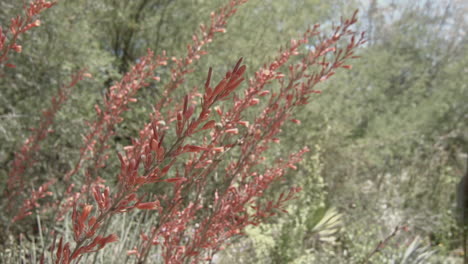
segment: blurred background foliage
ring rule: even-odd
[[[461,263],[461,236],[456,224],[454,206],[456,185],[466,169],[468,146],[468,40],[466,35],[468,3],[462,0],[425,0],[407,1],[385,0],[280,0],[251,0],[240,8],[228,24],[227,33],[217,37],[206,49],[209,53],[194,64],[195,69],[175,96],[180,96],[194,86],[202,84],[209,66],[213,66],[215,76],[224,73],[239,57],[243,57],[248,67],[248,76],[275,56],[280,46],[297,37],[310,25],[321,23],[324,31],[341,18],[360,8],[360,29],[367,32],[368,44],[359,51],[361,59],[355,60],[351,71],[342,71],[320,87],[324,91],[294,117],[302,121],[301,125],[291,125],[282,132],[281,144],[268,154],[272,158],[306,145],[312,150],[299,169],[291,173],[271,190],[272,196],[290,186],[297,185],[304,188],[298,198],[291,203],[288,212],[266,224],[246,230],[247,235],[232,242],[225,251],[215,256],[216,263],[338,263],[366,263],[368,254],[398,226],[409,227],[407,232],[401,231],[370,259],[371,263]],[[63,1],[42,15],[43,25],[23,37],[23,53],[11,55],[18,68],[5,70],[0,82],[0,186],[5,186],[8,167],[16,151],[38,120],[38,112],[46,106],[59,85],[68,81],[71,73],[85,67],[95,78],[80,83],[75,89],[71,99],[60,112],[54,125],[55,133],[48,137],[35,157],[38,163],[28,172],[32,185],[40,175],[62,176],[76,160],[86,122],[94,118],[93,105],[101,102],[107,87],[120,79],[133,63],[150,48],[158,54],[165,50],[169,56],[183,56],[194,32],[200,23],[209,23],[209,13],[227,1],[219,0],[75,0]],[[117,149],[128,144],[148,118],[152,105],[161,95],[161,87],[169,77],[168,67],[157,71],[163,82],[140,90],[137,104],[132,105],[112,142]],[[13,14],[21,13],[22,1],[0,1],[0,25],[6,25]],[[107,248],[98,255],[98,259],[111,263],[135,243],[130,241],[118,248]],[[132,220],[119,218],[114,226],[128,235]],[[102,177],[112,179],[117,158],[113,150],[108,168]],[[15,253],[4,251],[2,257]],[[134,219],[133,226],[143,223]],[[119,227],[127,222],[128,228]]]

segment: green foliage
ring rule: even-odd
[[[401,256],[396,259],[392,259],[391,262],[393,264],[407,264],[411,263],[418,264],[427,263],[427,262],[431,256],[436,252],[433,250],[428,246],[424,246],[421,242],[419,237],[416,237],[411,243]]]
[[[468,76],[467,72],[468,54],[466,13],[467,5],[461,1],[420,1],[375,2],[375,6],[361,5],[361,26],[368,31],[369,43],[360,53],[350,73],[342,72],[332,81],[321,86],[323,93],[295,117],[303,122],[282,133],[282,144],[265,158],[276,159],[276,152],[286,152],[290,148],[306,145],[312,148],[312,154],[296,172],[277,185],[270,196],[294,184],[304,189],[278,221],[249,229],[246,237],[233,242],[227,252],[217,256],[220,263],[359,263],[385,235],[397,225],[409,225],[411,232],[396,238],[401,245],[391,244],[371,259],[372,263],[442,263],[461,245],[454,215],[455,188],[464,170],[463,157],[468,151]],[[37,120],[36,112],[45,107],[59,84],[66,83],[70,73],[85,67],[95,78],[79,84],[68,105],[60,112],[55,127],[56,133],[44,142],[42,151],[36,155],[37,164],[29,173],[33,177],[40,174],[61,175],[73,164],[82,141],[79,132],[86,128],[84,121],[94,119],[93,105],[102,101],[104,90],[122,75],[148,47],[159,53],[166,49],[168,56],[182,56],[199,23],[209,21],[209,12],[225,1],[191,0],[148,0],[128,1],[106,0],[63,1],[41,17],[46,25],[26,36],[22,54],[15,54],[13,58],[21,67],[5,70],[5,76],[0,81],[0,185],[5,186],[8,165],[16,149],[27,135],[27,131]],[[234,61],[243,55],[248,66],[247,76],[278,52],[278,45],[300,35],[308,25],[321,22],[327,27],[334,20],[359,5],[358,1],[293,0],[289,1],[253,0],[240,8],[228,27],[228,33],[207,46],[208,55],[195,63],[195,72],[205,73],[210,65],[222,72],[226,61]],[[127,125],[117,127],[118,137],[113,139],[117,149],[127,145],[148,118],[147,113],[160,95],[161,85],[153,85],[140,92],[138,104],[126,114]],[[141,222],[119,219],[108,228],[121,231],[120,236],[130,233],[137,234],[138,226],[149,219],[142,217]],[[7,18],[20,10],[23,1],[1,1],[0,6],[0,23],[4,25]],[[110,248],[97,255],[100,261],[113,263],[102,254],[115,256],[134,246],[136,241],[126,241],[121,248]],[[0,255],[4,259],[19,251],[18,259],[26,257],[31,242],[24,241]],[[177,95],[202,83],[206,74],[192,74]],[[161,79],[169,78],[170,72],[160,71]],[[109,168],[118,162],[112,152]],[[51,155],[53,149],[61,149],[59,154]],[[101,176],[109,179],[115,176],[109,173]],[[35,219],[24,226],[34,225]]]

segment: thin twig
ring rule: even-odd
[[[394,237],[395,237],[400,229],[400,226],[397,226],[392,233],[383,240],[379,242],[375,248],[359,263],[363,264],[368,263],[371,257],[382,250],[384,248],[387,246],[389,241]]]

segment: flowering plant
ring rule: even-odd
[[[284,210],[285,203],[293,199],[300,188],[294,187],[272,200],[264,196],[273,183],[282,179],[288,170],[295,168],[309,148],[303,147],[285,157],[270,161],[265,157],[271,144],[281,144],[279,135],[287,121],[297,125],[302,122],[294,118],[294,113],[309,102],[311,96],[320,93],[316,85],[329,79],[338,68],[352,69],[345,61],[355,58],[354,50],[364,42],[363,34],[358,34],[350,28],[356,21],[356,12],[350,19],[346,19],[328,36],[321,34],[319,25],[315,25],[280,51],[275,59],[261,67],[249,80],[245,81],[246,66],[241,58],[222,78],[216,77],[216,71],[210,67],[202,89],[195,87],[178,101],[173,92],[184,82],[187,75],[194,74],[191,65],[208,53],[203,49],[220,34],[226,32],[227,21],[246,0],[231,0],[216,12],[212,12],[209,26],[201,25],[183,58],[169,57],[164,53],[156,57],[150,49],[121,80],[109,87],[103,105],[95,105],[96,119],[88,123],[90,128],[84,136],[83,145],[73,166],[59,179],[48,179],[38,188],[30,190],[24,185],[26,168],[33,165],[32,154],[40,149],[40,142],[50,133],[55,115],[66,101],[74,86],[85,77],[93,77],[85,71],[79,71],[69,84],[59,88],[58,95],[52,98],[50,109],[44,110],[40,123],[17,153],[11,164],[7,189],[4,194],[14,224],[31,215],[46,197],[54,195],[49,186],[61,184],[56,201],[49,205],[57,224],[69,217],[72,231],[70,242],[66,234],[55,231],[53,227],[45,227],[44,231],[51,237],[51,246],[41,256],[42,261],[48,260],[55,263],[77,263],[86,254],[100,250],[108,244],[120,240],[116,233],[106,234],[106,227],[116,215],[138,210],[150,212],[153,216],[151,227],[140,231],[140,241],[134,248],[128,249],[127,255],[136,257],[138,263],[148,262],[152,248],[158,248],[165,263],[195,263],[209,260],[233,237],[241,235],[245,227],[259,224]],[[110,138],[115,134],[115,126],[125,121],[122,114],[137,101],[137,94],[140,89],[160,80],[156,73],[157,69],[173,63],[171,77],[164,86],[163,97],[155,103],[150,119],[123,153],[117,153],[121,166],[116,171],[116,185],[99,177],[101,169],[107,165]],[[16,42],[18,34],[40,25],[39,20],[30,21],[43,10],[52,7],[54,3],[37,0],[26,7],[27,17],[13,19],[9,37],[0,33],[1,64],[9,50],[22,51]],[[152,184],[165,186],[163,193],[149,194],[142,188]]]

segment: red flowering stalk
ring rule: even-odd
[[[120,83],[111,87],[111,91],[107,97],[105,103],[103,111],[97,105],[96,110],[98,117],[94,123],[90,124],[91,132],[86,135],[84,147],[80,151],[80,156],[73,169],[66,174],[65,180],[69,181],[72,175],[76,174],[86,160],[93,159],[93,163],[86,172],[86,184],[82,185],[81,190],[76,192],[68,192],[66,199],[60,199],[66,202],[60,205],[60,210],[57,215],[57,219],[62,219],[64,215],[71,206],[75,205],[81,196],[88,193],[93,182],[97,183],[95,177],[99,168],[103,167],[108,156],[103,153],[109,147],[106,142],[114,133],[114,126],[123,121],[121,117],[122,112],[127,110],[127,102],[136,101],[134,97],[141,84],[146,85],[146,79],[152,75],[157,66],[166,64],[166,60],[165,56],[157,58],[156,64],[151,62],[152,53],[148,50],[148,56],[144,57],[140,61],[124,78]],[[176,63],[176,67],[171,69],[172,75],[171,81],[165,87],[165,97],[156,105],[156,109],[160,109],[165,104],[167,96],[180,85],[184,81],[183,76],[191,72],[188,66],[207,52],[201,50],[203,46],[212,41],[216,32],[225,32],[225,26],[229,17],[233,15],[236,11],[235,7],[247,1],[245,0],[233,0],[227,5],[223,7],[217,12],[211,14],[211,23],[208,29],[202,25],[200,26],[201,32],[201,36],[193,35],[193,44],[188,46],[188,51],[187,56],[183,59],[172,58]],[[140,209],[148,209],[155,205],[151,202],[149,203],[138,203],[134,205]],[[73,256],[74,257],[88,252],[88,250],[81,250],[87,246],[77,247]],[[96,195],[97,189],[93,189],[95,199],[98,199]],[[75,241],[78,246],[85,242]],[[153,80],[159,81],[159,77],[153,77]],[[146,67],[146,72],[141,70]],[[133,198],[127,201],[131,202]],[[62,249],[66,251],[66,247]]]
[[[305,45],[310,37],[318,35],[318,25],[306,32],[302,40],[294,41],[274,62],[258,71],[250,83],[242,98],[234,95],[235,89],[243,82],[245,69],[240,60],[215,87],[211,86],[212,70],[209,71],[201,103],[197,105],[190,103],[191,96],[185,96],[182,105],[174,107],[173,133],[168,125],[173,120],[165,119],[157,110],[152,117],[152,121],[141,130],[139,140],[134,140],[132,145],[125,148],[125,155],[118,154],[121,163],[117,189],[113,191],[103,184],[93,184],[92,193],[97,207],[87,204],[79,207],[76,199],[72,216],[75,246],[71,247],[68,242],[62,247],[62,238],[56,252],[56,263],[68,263],[86,253],[94,251],[117,239],[115,235],[104,237],[95,234],[116,214],[126,212],[136,208],[142,210],[157,210],[158,222],[147,235],[142,233],[142,243],[128,253],[137,255],[139,264],[146,262],[151,246],[160,245],[166,263],[195,262],[205,260],[221,249],[222,244],[234,236],[239,235],[246,226],[258,224],[282,210],[286,201],[291,200],[299,189],[294,187],[287,193],[280,194],[277,200],[260,202],[271,183],[282,178],[288,169],[295,169],[302,156],[308,149],[304,148],[285,159],[279,159],[271,166],[263,165],[263,154],[272,143],[279,143],[277,136],[285,122],[290,118],[297,107],[308,103],[309,95],[319,92],[314,89],[315,85],[329,78],[338,67],[351,68],[343,63],[353,57],[353,50],[364,42],[362,37],[356,41],[354,32],[348,28],[356,22],[355,14],[352,19],[344,21],[329,38],[320,39],[313,48],[309,47],[307,52],[301,53],[298,47]],[[162,195],[144,203],[144,196],[138,195],[138,190],[145,184],[165,182],[174,184],[172,195]],[[238,158],[225,166],[221,183],[216,190],[207,190],[207,183],[218,170],[229,152]],[[259,109],[261,114],[249,123],[242,115],[247,110]],[[350,43],[344,48],[339,48],[338,40],[351,35]],[[232,102],[231,108],[224,112],[218,104],[226,99]],[[301,63],[287,65],[290,56],[302,56]],[[280,89],[276,91],[264,89],[272,81],[278,82]],[[172,173],[175,177],[166,178],[172,167],[183,167],[182,175],[178,169]],[[201,144],[186,143],[190,138],[202,137]],[[288,66],[288,74],[281,73],[281,66]],[[260,98],[269,97],[268,102],[261,103]],[[179,160],[187,160],[182,165]],[[81,213],[76,209],[82,206]],[[292,119],[296,124],[300,121]]]
[[[240,120],[241,112],[237,111],[240,109],[256,105],[259,101],[258,97],[263,97],[269,94],[271,92],[262,90],[265,85],[273,80],[283,78],[285,74],[274,72],[282,66],[293,56],[299,55],[298,48],[308,42],[308,39],[318,34],[317,27],[312,30],[307,30],[300,40],[292,40],[289,47],[283,51],[281,49],[279,55],[272,64],[261,69],[255,73],[256,77],[252,80],[250,80],[250,86],[244,94],[244,98],[240,101],[236,102],[237,106],[233,108],[223,117],[223,110],[219,107],[216,108],[217,114],[221,117],[232,121],[228,124],[224,125],[227,133],[235,134],[239,132],[237,128],[229,128],[240,125],[248,128],[249,122]],[[175,121],[177,113],[182,108],[182,104],[178,103],[172,112],[169,108],[167,112],[167,119],[171,122]],[[203,97],[198,91],[198,87],[194,87],[188,96],[193,105],[197,105],[196,97]],[[215,133],[211,144],[218,144],[222,133]],[[205,129],[213,128],[216,123],[213,119],[205,127]],[[159,115],[157,116],[160,118],[163,116]]]
[[[149,49],[147,55],[139,59],[138,63],[132,67],[131,71],[124,75],[121,81],[110,87],[104,99],[104,104],[102,108],[95,104],[95,109],[97,116],[96,120],[88,125],[91,128],[89,133],[84,136],[84,145],[80,150],[80,155],[73,169],[66,173],[65,177],[65,181],[69,181],[71,177],[79,171],[85,161],[93,159],[93,164],[89,167],[95,172],[100,168],[104,166],[107,159],[107,155],[103,155],[105,150],[109,148],[108,141],[114,134],[114,130],[115,126],[123,121],[122,114],[129,109],[127,105],[131,102],[137,102],[136,95],[138,90],[149,85],[149,80],[154,77],[154,72],[159,66],[167,64],[167,59],[164,51],[162,56],[158,56],[154,59],[154,53]],[[91,179],[87,179],[88,185]]]
[[[246,226],[259,224],[266,218],[276,214],[275,210],[282,210],[285,202],[293,198],[299,188],[292,188],[288,194],[281,194],[277,200],[264,203],[258,202],[271,183],[281,178],[289,167],[294,169],[307,148],[289,156],[287,160],[278,160],[271,168],[260,169],[262,154],[272,142],[278,142],[276,136],[285,122],[297,106],[305,104],[315,85],[332,75],[333,70],[339,67],[352,56],[353,50],[364,41],[354,41],[354,32],[348,28],[357,21],[355,17],[345,22],[331,37],[322,41],[303,56],[301,63],[289,66],[289,76],[275,71],[293,55],[299,55],[298,43],[305,44],[309,36],[318,35],[317,27],[307,32],[302,41],[291,43],[291,47],[266,69],[260,69],[242,99],[232,94],[243,81],[245,66],[241,66],[241,59],[236,65],[215,87],[210,86],[212,70],[209,71],[202,100],[197,112],[186,96],[174,123],[174,138],[167,144],[168,120],[157,119],[162,115],[154,114],[152,122],[140,132],[140,140],[134,140],[132,145],[125,148],[125,156],[118,154],[121,164],[117,190],[113,192],[105,185],[95,185],[92,191],[98,208],[91,217],[92,205],[84,205],[81,213],[77,213],[75,202],[73,217],[75,246],[72,251],[69,245],[57,248],[57,255],[64,256],[65,262],[77,258],[82,254],[95,250],[117,238],[111,234],[108,240],[96,235],[98,229],[111,219],[112,215],[136,209],[145,210],[157,210],[160,219],[148,235],[142,233],[142,244],[128,253],[137,255],[140,263],[146,262],[151,246],[160,244],[166,263],[179,263],[191,260],[195,262],[206,258],[206,253],[214,254],[230,238],[241,233]],[[225,155],[236,150],[240,153],[237,160],[226,165],[222,186],[212,194],[205,188],[208,177],[216,171]],[[144,196],[137,195],[138,189],[145,184],[165,182],[174,184],[172,196],[165,195],[143,203]],[[260,104],[258,97],[268,94],[270,98],[260,114],[251,125],[241,119],[241,112]],[[177,160],[188,155],[189,159],[185,162],[183,176],[176,170],[175,177],[165,178]],[[186,144],[189,138],[208,132],[211,136],[211,141],[205,136],[201,145]],[[265,92],[263,88],[270,80],[278,80],[281,88],[278,92]],[[353,35],[346,49],[332,48],[340,38]],[[225,112],[214,105],[224,100],[233,100],[232,108]],[[321,69],[315,73],[307,71],[317,64]],[[206,209],[209,213],[203,213],[200,209]],[[216,114],[221,121],[216,123]],[[334,56],[327,56],[332,50]]]
[[[41,22],[39,19],[36,19],[37,15],[43,11],[53,6],[56,2],[49,2],[42,0],[36,0],[28,5],[24,5],[25,15],[24,17],[18,16],[10,20],[9,31],[5,32],[0,25],[0,65],[4,64],[5,66],[14,68],[16,66],[12,64],[5,63],[8,59],[8,53],[12,50],[20,54],[22,50],[22,46],[17,43],[18,38],[23,34],[33,28],[40,26]]]
[[[236,7],[247,2],[249,0],[231,0],[224,6],[222,6],[218,11],[210,13],[210,25],[207,27],[201,23],[200,28],[200,32],[193,35],[192,38],[193,42],[194,43],[187,45],[187,54],[184,58],[180,59],[173,57],[170,59],[175,62],[176,66],[171,69],[171,80],[165,85],[162,98],[155,104],[154,111],[152,118],[161,120],[158,125],[166,124],[165,120],[169,121],[167,124],[174,122],[177,118],[177,112],[181,109],[182,105],[169,96],[170,94],[180,86],[185,81],[184,77],[188,74],[193,72],[193,69],[189,66],[208,53],[202,49],[205,45],[212,42],[217,32],[225,33],[226,31],[227,20],[237,12]],[[186,99],[193,102],[194,99],[201,96],[195,88],[192,92],[188,94]],[[167,109],[166,114],[167,118],[163,118],[162,109],[172,104],[176,104],[178,106],[173,109]]]
[[[13,217],[12,222],[15,222],[21,220],[26,217],[32,214],[32,210],[36,208],[40,207],[38,200],[52,195],[52,192],[48,191],[48,187],[54,183],[54,181],[52,180],[40,186],[37,190],[33,190],[28,193],[28,197],[23,203],[23,204],[19,210],[19,212]]]
[[[158,66],[167,64],[167,59],[164,52],[162,57],[157,57],[156,62],[151,62],[152,52],[148,49],[148,55],[140,59],[140,62],[136,64],[130,72],[126,74],[121,82],[111,87],[110,92],[105,101],[103,111],[96,105],[96,110],[98,117],[97,121],[89,125],[93,129],[85,137],[85,145],[80,151],[80,157],[74,168],[66,174],[65,179],[67,180],[78,171],[84,161],[93,157],[94,161],[93,170],[97,171],[98,168],[103,167],[107,156],[101,154],[109,147],[106,143],[110,137],[114,134],[114,126],[123,121],[121,114],[128,109],[127,102],[136,102],[135,94],[143,86],[148,86],[147,81],[151,76],[153,80],[159,81],[159,77],[154,77],[151,74]],[[217,32],[226,32],[225,28],[227,21],[236,11],[235,7],[248,1],[246,0],[231,0],[228,4],[220,8],[219,11],[211,13],[211,22],[208,28],[202,24],[200,27],[200,33],[192,35],[193,43],[187,46],[187,54],[183,59],[171,58],[177,65],[171,69],[171,79],[164,87],[164,96],[156,105],[156,112],[164,105],[172,101],[167,97],[179,86],[184,82],[184,76],[194,71],[188,67],[202,56],[208,53],[201,49],[208,43],[212,42],[214,37]],[[85,155],[92,152],[95,153],[92,157]],[[97,144],[99,149],[95,150]]]
[[[116,235],[110,235],[112,239],[105,239],[96,235],[98,230],[114,215],[132,210],[136,208],[142,210],[153,210],[161,208],[159,200],[148,202],[142,202],[143,196],[138,197],[136,192],[142,185],[154,182],[170,182],[180,186],[184,179],[180,178],[163,179],[174,162],[176,157],[185,153],[196,152],[208,149],[183,143],[185,138],[199,131],[198,126],[207,119],[214,102],[229,95],[243,80],[242,75],[245,70],[245,66],[240,67],[240,60],[232,72],[227,74],[220,84],[226,88],[217,90],[212,93],[212,99],[206,101],[202,106],[202,111],[195,121],[189,122],[190,117],[195,113],[193,108],[186,106],[180,114],[180,119],[176,128],[178,137],[170,149],[166,150],[158,143],[164,140],[163,132],[155,123],[150,129],[143,131],[141,137],[147,139],[142,145],[136,140],[133,146],[128,148],[126,157],[119,155],[121,162],[121,171],[118,178],[119,182],[118,189],[112,194],[110,188],[102,184],[97,184],[92,187],[93,196],[98,208],[90,218],[94,206],[85,204],[80,214],[77,210],[77,199],[75,202],[72,216],[75,246],[72,251],[69,245],[64,247],[58,247],[56,254],[62,256],[64,260],[70,261],[79,257],[80,255],[100,249],[106,244],[116,240]],[[151,160],[153,166],[147,167],[144,175],[138,175],[138,168],[142,160],[140,155],[138,161],[133,158],[134,154],[138,155],[141,151],[146,151]],[[173,160],[160,169],[158,161]],[[174,204],[172,212],[179,206]],[[190,210],[186,209],[185,213],[190,215]]]
[[[205,137],[202,146],[184,145],[171,145],[176,151],[166,163],[172,166],[177,156],[187,150],[192,153],[189,160],[185,163],[184,175],[167,180],[176,182],[172,197],[162,199],[158,224],[145,238],[140,246],[129,252],[138,256],[140,262],[146,261],[151,245],[161,245],[166,263],[181,263],[191,259],[195,262],[199,261],[204,252],[216,252],[224,241],[237,234],[247,225],[257,224],[265,218],[275,214],[274,210],[281,209],[284,202],[292,198],[292,193],[299,191],[293,188],[289,195],[282,194],[277,202],[270,201],[263,205],[255,205],[256,213],[251,213],[247,210],[248,204],[255,204],[272,182],[280,179],[288,168],[295,168],[306,148],[290,156],[288,160],[278,160],[275,165],[262,173],[258,171],[263,159],[261,155],[266,151],[271,143],[279,143],[278,135],[285,121],[289,119],[297,106],[307,104],[310,94],[319,93],[314,88],[316,84],[330,78],[338,67],[349,68],[344,62],[353,57],[353,50],[364,42],[363,37],[355,41],[355,33],[348,28],[356,22],[355,14],[352,19],[344,21],[329,38],[323,39],[305,54],[300,54],[296,48],[301,44],[305,44],[309,36],[318,35],[318,26],[307,32],[301,41],[292,41],[289,50],[284,51],[275,62],[257,72],[243,98],[232,96],[233,105],[230,110],[225,112],[220,107],[214,108],[222,121],[217,123],[207,117],[207,122],[198,130],[197,119],[188,119],[194,111],[193,107],[187,108],[187,98],[184,102],[183,110],[178,112],[176,127],[177,141],[183,142],[185,137],[204,129],[211,130],[211,142]],[[122,164],[130,163],[136,174],[132,177],[138,178],[138,164],[143,163],[146,171],[151,171],[153,162],[161,165],[164,155],[163,133],[156,129],[152,134],[158,136],[143,143],[134,144],[127,152],[127,159],[121,159]],[[214,198],[210,200],[212,190],[206,190],[208,176],[213,174],[226,152],[240,149],[238,160],[228,164],[224,172],[223,187],[215,191]],[[225,98],[232,92],[224,80],[214,88],[210,87],[211,70],[210,69],[201,107],[200,116],[210,115],[203,105]],[[260,104],[260,97],[266,95],[270,97],[260,114],[251,125],[241,118],[245,110]],[[288,65],[289,74],[284,74],[278,71],[280,66],[286,63],[291,55],[302,55],[301,63]],[[277,80],[280,86],[280,90],[275,92],[262,89],[273,80]],[[344,48],[337,48],[337,42],[347,36],[352,36],[349,44]],[[198,216],[201,208],[212,208],[209,215]],[[143,150],[140,154],[134,149]],[[199,223],[195,229],[193,223]],[[153,158],[153,151],[158,158]]]
[[[7,187],[4,194],[7,198],[10,205],[7,207],[11,209],[13,204],[25,193],[24,178],[24,172],[34,164],[33,155],[39,151],[40,147],[40,142],[44,140],[50,132],[54,131],[50,128],[54,122],[55,116],[62,106],[68,99],[72,89],[77,83],[85,77],[90,75],[82,71],[72,76],[72,80],[69,84],[59,87],[57,94],[51,98],[51,107],[42,111],[42,115],[38,127],[32,129],[32,133],[25,141],[23,145],[18,152],[15,153],[15,157],[12,163],[8,176]],[[24,218],[18,216],[15,218]]]
[[[85,169],[86,178],[79,190],[73,190],[75,184],[69,184],[62,198],[57,200],[57,205],[56,220],[63,220],[63,217],[73,205],[80,196],[85,196],[89,193],[91,184],[98,184],[104,180],[97,177],[98,170],[104,166],[109,156],[104,152],[111,147],[107,141],[115,134],[114,130],[116,125],[123,122],[122,114],[129,109],[129,103],[133,102],[137,102],[136,95],[140,88],[148,86],[151,79],[155,80],[154,73],[157,68],[163,65],[167,65],[167,59],[164,51],[162,56],[154,56],[154,53],[148,49],[147,54],[139,59],[139,62],[133,66],[129,72],[125,74],[121,81],[110,87],[104,99],[104,104],[102,108],[95,104],[95,109],[97,117],[92,123],[88,123],[90,130],[84,137],[84,145],[80,149],[80,154],[72,169],[67,172],[64,176],[65,183],[69,183],[71,179],[83,166],[86,161],[92,161]]]
[[[105,150],[109,149],[108,141],[114,134],[114,129],[115,125],[123,121],[121,116],[124,111],[128,110],[128,102],[136,102],[135,96],[138,90],[143,86],[147,86],[150,76],[154,80],[159,81],[159,77],[153,77],[155,69],[160,65],[167,65],[167,59],[165,55],[157,57],[155,62],[152,61],[153,53],[148,49],[148,55],[140,59],[130,72],[125,75],[121,82],[111,87],[102,110],[99,106],[95,106],[98,117],[93,123],[89,124],[91,130],[84,138],[84,145],[80,150],[80,155],[73,168],[64,176],[67,183],[73,175],[76,174],[86,161],[92,159],[92,163],[85,172],[86,176],[86,184],[83,185],[80,191],[74,192],[69,192],[68,198],[64,199],[68,201],[67,205],[63,205],[58,214],[56,219],[61,219],[71,205],[71,201],[82,193],[87,193],[92,182],[97,180],[96,178],[98,169],[105,166],[108,155],[105,154]],[[209,27],[200,24],[200,33],[192,35],[193,43],[188,45],[187,55],[183,59],[171,58],[177,64],[171,70],[171,79],[164,87],[164,97],[155,105],[155,112],[159,113],[160,108],[172,101],[167,97],[179,86],[184,82],[184,76],[194,71],[188,67],[193,63],[208,52],[201,49],[208,43],[211,43],[218,32],[225,32],[227,21],[236,11],[236,7],[246,2],[248,0],[231,0],[229,3],[222,7],[216,12],[211,12],[211,22]]]
[[[187,46],[187,55],[181,59],[174,57],[170,58],[176,63],[177,66],[171,69],[171,80],[164,88],[164,92],[162,97],[155,107],[157,111],[173,102],[170,94],[185,81],[184,76],[189,73],[193,72],[193,69],[189,67],[192,64],[202,56],[208,54],[203,49],[205,45],[212,42],[216,33],[225,33],[226,31],[227,20],[237,12],[236,7],[247,2],[249,0],[230,0],[226,5],[221,7],[218,11],[210,13],[210,24],[208,27],[203,24],[200,25],[200,33],[195,33],[192,37],[193,43],[188,45]]]

